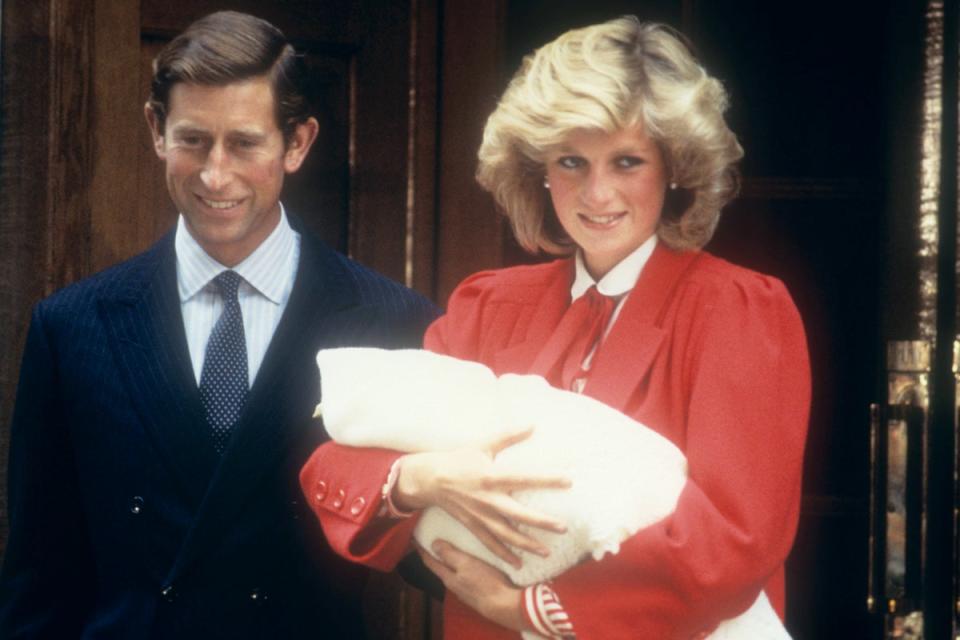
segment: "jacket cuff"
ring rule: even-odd
[[[388,572],[406,553],[417,517],[396,520],[379,517],[383,485],[389,469],[403,453],[383,449],[346,447],[335,443],[326,443],[316,450],[302,470],[300,476],[301,487],[309,505],[319,520],[329,544],[336,552],[349,560]]]
[[[524,609],[527,620],[534,629],[541,635],[552,640],[574,640],[576,636],[573,626],[556,593],[546,583],[539,583],[525,588],[523,593]]]

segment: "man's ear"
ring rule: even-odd
[[[158,157],[162,160],[166,159],[164,139],[164,133],[160,127],[160,120],[148,101],[144,106],[144,113],[153,141],[154,149]]]
[[[302,164],[318,134],[319,124],[315,118],[311,117],[302,123],[298,124],[286,146],[284,157],[284,170],[288,173],[293,173],[297,171]]]

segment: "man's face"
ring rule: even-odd
[[[160,132],[158,119],[148,105],[146,116],[152,132],[156,153],[165,162],[167,186],[173,201],[184,217],[189,231],[207,253],[226,266],[234,266],[252,253],[275,228],[280,218],[279,197],[285,174],[294,172],[300,167],[317,133],[317,122],[312,118],[299,126],[287,146],[275,118],[275,101],[270,79],[260,76],[222,86],[176,83],[170,91],[165,128]]]

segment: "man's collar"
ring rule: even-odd
[[[652,254],[657,243],[657,237],[655,233],[615,266],[597,282],[588,272],[584,263],[582,251],[577,252],[575,262],[575,277],[571,289],[571,296],[574,301],[585,293],[591,286],[596,285],[599,292],[605,296],[618,297],[628,293],[635,285],[644,267]]]
[[[281,203],[281,215],[277,226],[263,242],[246,258],[232,269],[251,286],[273,303],[278,304],[282,302],[286,288],[285,275],[292,271],[284,266],[293,254],[298,234],[290,226],[284,209]],[[175,237],[178,289],[181,302],[185,302],[197,294],[217,275],[228,268],[207,254],[186,227],[185,219],[181,213],[178,219]]]

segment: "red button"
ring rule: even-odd
[[[334,508],[339,509],[342,507],[345,501],[346,495],[344,490],[338,490],[337,494],[332,503]]]
[[[362,497],[358,497],[351,503],[350,511],[353,516],[357,516],[364,510],[366,503],[365,499]]]
[[[322,503],[325,499],[327,495],[328,491],[328,487],[326,482],[321,480],[316,482],[315,489],[315,498],[318,503]]]

